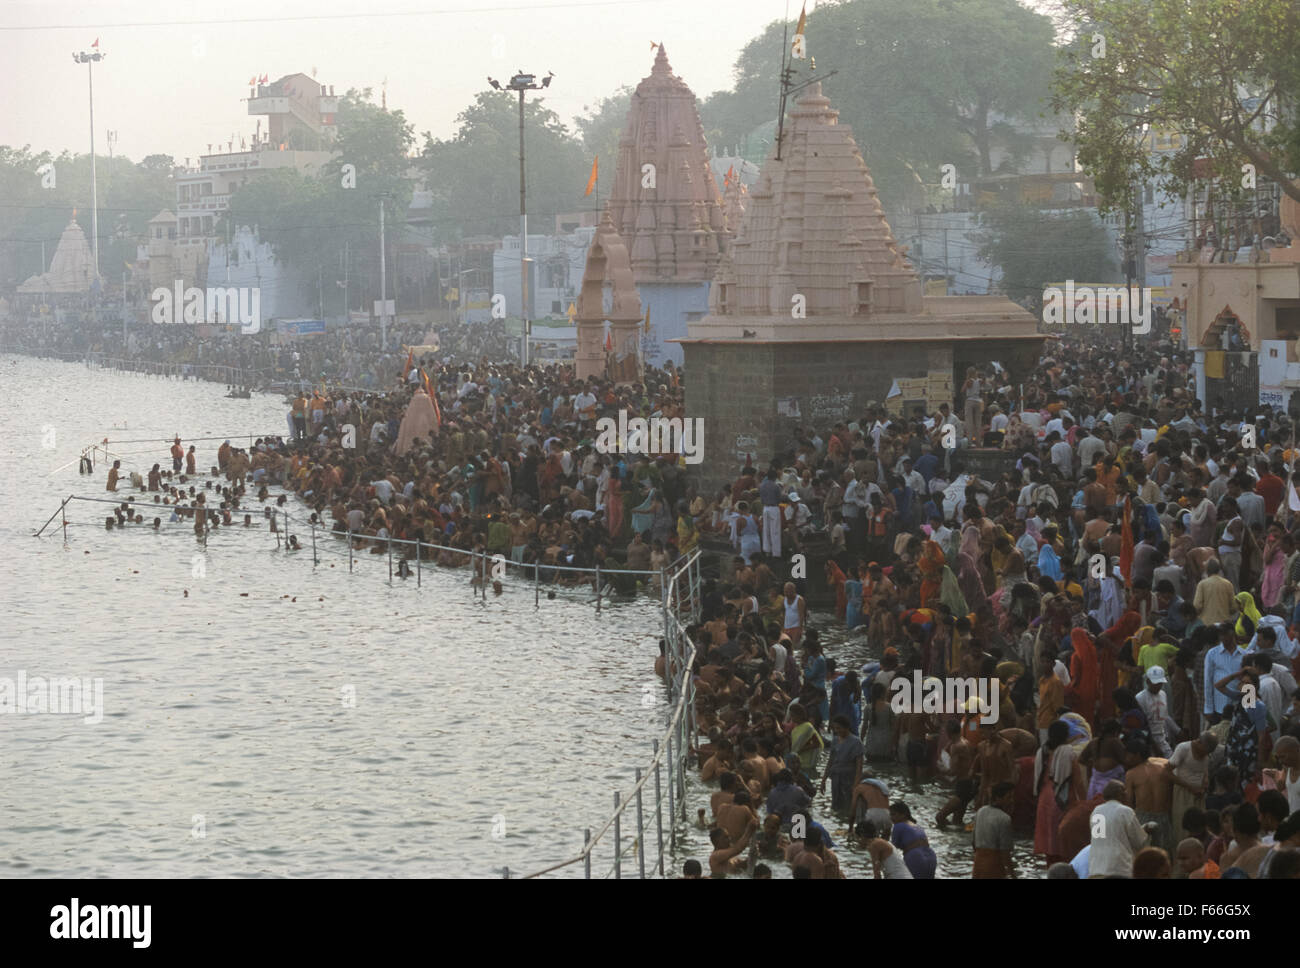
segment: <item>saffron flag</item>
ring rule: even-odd
[[[259,79],[259,83],[265,84],[268,82],[269,76],[268,74],[263,74]]]
[[[791,49],[790,53],[792,58],[801,60],[807,57],[805,36],[806,20],[806,1],[799,18],[794,37],[791,44]]]
[[[427,373],[422,367],[420,372],[425,390],[433,405],[437,426],[441,428],[442,421],[437,397]]]
[[[403,372],[403,380],[407,379],[411,370],[413,367],[413,348],[408,349],[408,358],[405,364]]]
[[[597,183],[598,173],[598,156],[593,159],[593,163],[589,179],[583,196],[590,196]]]
[[[94,48],[98,48],[99,44],[99,38],[97,37],[95,41],[92,43],[91,47]]]
[[[1125,587],[1129,587],[1134,553],[1134,537],[1132,527],[1132,518],[1131,497],[1125,496],[1121,533],[1120,569],[1125,582]]]
[[[613,348],[612,331],[607,330],[606,332],[604,348],[606,352],[611,352]]]
[[[248,86],[252,87],[256,85],[257,77],[253,76],[248,83]]]
[[[801,8],[801,12],[796,29],[796,35],[801,35],[805,34],[806,22],[806,1]]]

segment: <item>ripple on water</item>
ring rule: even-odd
[[[56,449],[0,449],[0,476],[16,511],[0,517],[0,586],[10,591],[0,673],[103,678],[104,716],[96,725],[75,716],[0,716],[0,772],[24,778],[24,798],[7,806],[0,856],[26,858],[5,868],[20,876],[494,876],[505,863],[516,873],[566,859],[581,846],[581,828],[604,822],[615,789],[630,790],[634,766],[647,760],[665,708],[643,709],[639,692],[655,657],[659,611],[652,600],[603,604],[599,616],[583,594],[564,592],[535,611],[532,585],[525,582],[486,602],[474,601],[465,575],[423,568],[422,585],[387,580],[387,559],[358,555],[352,577],[340,542],[318,535],[322,566],[313,570],[310,555],[284,555],[266,530],[217,532],[205,549],[206,577],[193,576],[193,556],[204,551],[186,530],[105,532],[102,506],[71,504],[67,548],[60,535],[35,541],[29,537],[66,493],[102,495],[103,467],[90,480],[74,472],[80,448],[107,435],[114,442],[151,434],[107,429],[123,423],[161,435],[212,436],[283,428],[279,399],[229,400],[221,387],[106,373],[71,364],[21,360],[6,367],[6,405],[0,413],[0,441],[51,423],[57,429]],[[124,467],[148,466],[159,456],[124,453]],[[199,444],[200,467],[212,464],[217,441]],[[497,815],[505,815],[506,837],[490,839]],[[206,824],[206,838],[191,835],[197,816]],[[344,706],[343,686],[351,686],[355,705]]]

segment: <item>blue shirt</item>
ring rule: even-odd
[[[811,799],[801,788],[792,783],[779,783],[772,788],[766,802],[766,809],[768,814],[778,814],[781,818],[783,824],[789,823],[793,814],[807,809],[811,804]]]
[[[759,493],[762,504],[766,507],[770,507],[779,506],[782,498],[782,492],[780,486],[775,480],[765,478],[759,486]]]
[[[1222,644],[1209,649],[1205,657],[1203,690],[1204,696],[1203,714],[1221,714],[1233,700],[1215,688],[1215,684],[1227,676],[1240,671],[1246,651],[1239,646],[1230,654]]]
[[[918,459],[914,465],[914,469],[920,474],[927,485],[939,467],[939,458],[932,453],[927,453]]]
[[[1267,731],[1268,725],[1267,710],[1262,698],[1256,695],[1255,700],[1251,707],[1247,708],[1242,705],[1242,693],[1235,689],[1230,689],[1226,699],[1230,702],[1234,703],[1246,713],[1256,733]]]

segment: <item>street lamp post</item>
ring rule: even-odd
[[[92,243],[95,277],[99,277],[99,241],[97,227],[97,210],[96,158],[94,136],[93,95],[93,63],[104,59],[106,54],[96,49],[90,51],[76,52],[72,54],[75,63],[86,63],[88,70],[90,135],[92,198]]]
[[[519,116],[520,212],[521,291],[523,330],[522,364],[527,366],[529,362],[529,338],[530,334],[526,210],[524,130],[525,91],[548,88],[554,74],[550,72],[537,84],[535,75],[520,72],[513,76],[505,87],[489,76],[488,81],[495,90],[518,90]]]

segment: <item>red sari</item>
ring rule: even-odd
[[[1094,727],[1096,721],[1099,680],[1099,666],[1096,649],[1091,638],[1085,630],[1077,627],[1070,632],[1073,651],[1070,664],[1071,683],[1067,697],[1072,710],[1078,713]]]

